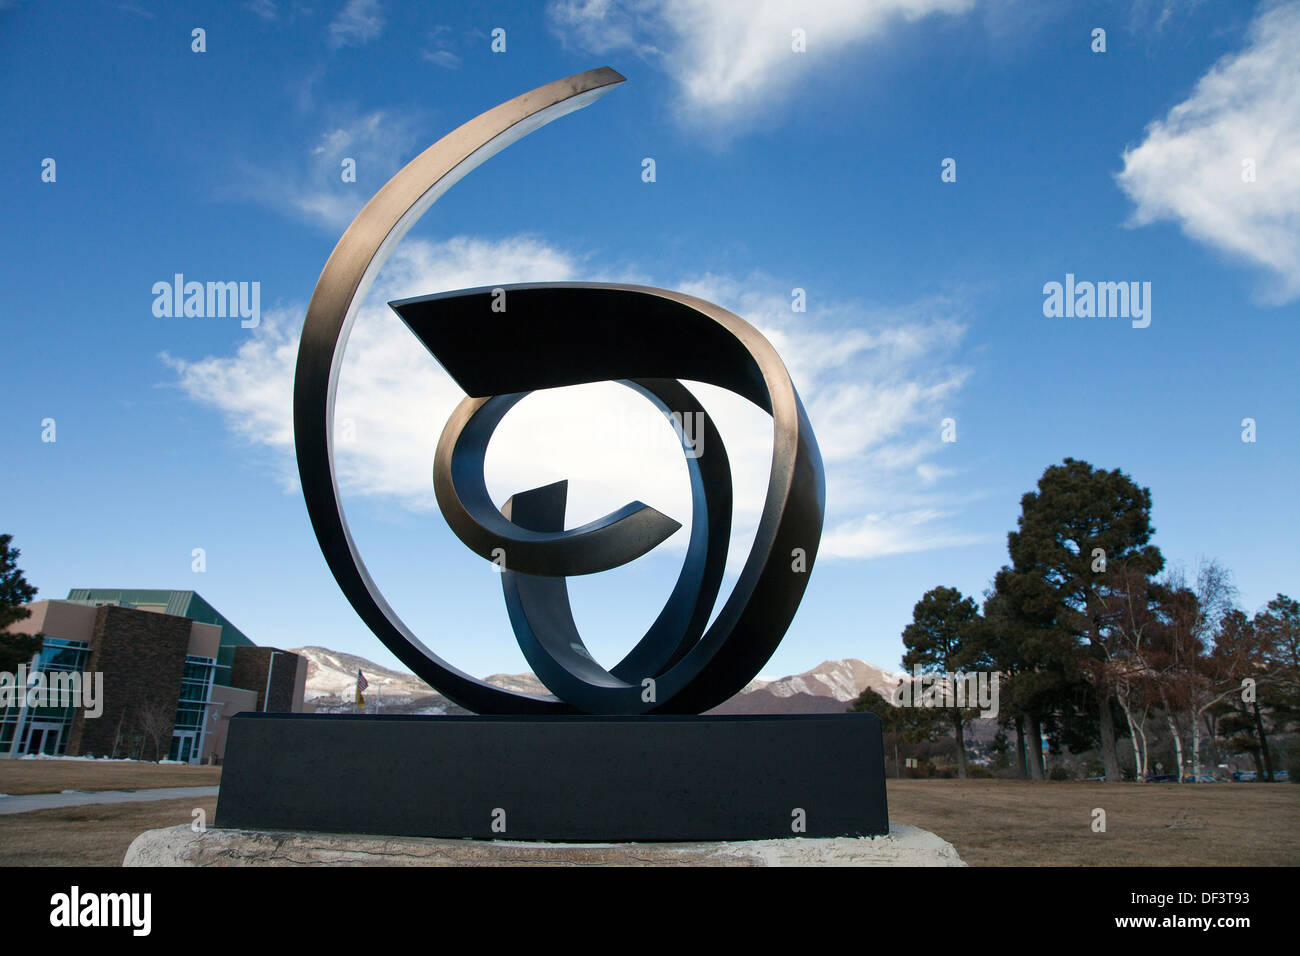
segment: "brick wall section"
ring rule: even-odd
[[[168,726],[160,741],[160,757],[166,757],[171,741],[171,727],[177,708],[191,626],[187,618],[115,606],[103,606],[97,611],[86,669],[104,673],[104,708],[101,717],[87,720],[84,711],[76,711],[66,752],[71,755],[112,755],[120,725],[124,745],[134,733],[139,733],[136,723],[142,713],[153,712],[164,715]],[[153,740],[147,742],[144,757],[153,758]]]
[[[292,711],[298,655],[266,647],[238,646],[235,650],[230,679],[231,686],[254,691],[257,695],[256,710],[264,710],[264,696],[267,688],[267,677],[273,651],[275,651],[274,667],[271,673],[270,697],[269,706],[265,707],[268,711],[288,713]]]

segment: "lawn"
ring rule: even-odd
[[[194,808],[203,808],[209,824],[214,817],[216,797],[115,804],[88,805],[0,815],[0,866],[119,866],[131,841],[144,830],[192,823]]]
[[[888,782],[891,821],[929,829],[953,844],[969,865],[1168,866],[1300,865],[1300,784],[1109,784],[988,780],[901,780]],[[193,809],[202,807],[210,824],[217,800],[209,798],[88,806],[0,815],[0,865],[118,865],[133,837],[147,829],[191,823]],[[215,785],[219,780],[220,768],[42,761],[0,761],[0,793],[25,793],[67,789],[132,789],[149,787]],[[1105,832],[1093,831],[1094,810],[1105,810]]]
[[[190,786],[214,786],[219,784],[221,767],[160,764],[144,762],[106,761],[0,759],[0,794],[17,795],[58,792],[65,790],[122,790]]]
[[[1300,785],[1285,783],[1157,784],[1044,782],[993,780],[890,780],[888,785],[890,820],[929,829],[954,845],[964,861],[973,866],[1023,865],[1118,866],[1293,866],[1300,865]],[[1095,809],[1105,811],[1105,833],[1092,830]]]

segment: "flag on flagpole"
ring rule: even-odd
[[[362,691],[368,687],[368,682],[358,667],[356,685],[356,706],[359,708],[364,707],[365,701],[362,695]]]

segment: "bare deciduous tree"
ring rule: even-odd
[[[161,760],[165,742],[169,741],[173,731],[175,710],[159,703],[148,703],[137,708],[134,719],[135,729],[153,744],[154,760]]]

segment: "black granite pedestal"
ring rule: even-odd
[[[216,827],[430,837],[559,842],[731,841],[881,835],[889,832],[880,723],[872,714],[757,716],[572,717],[442,717],[247,713],[232,717],[215,822]]]

